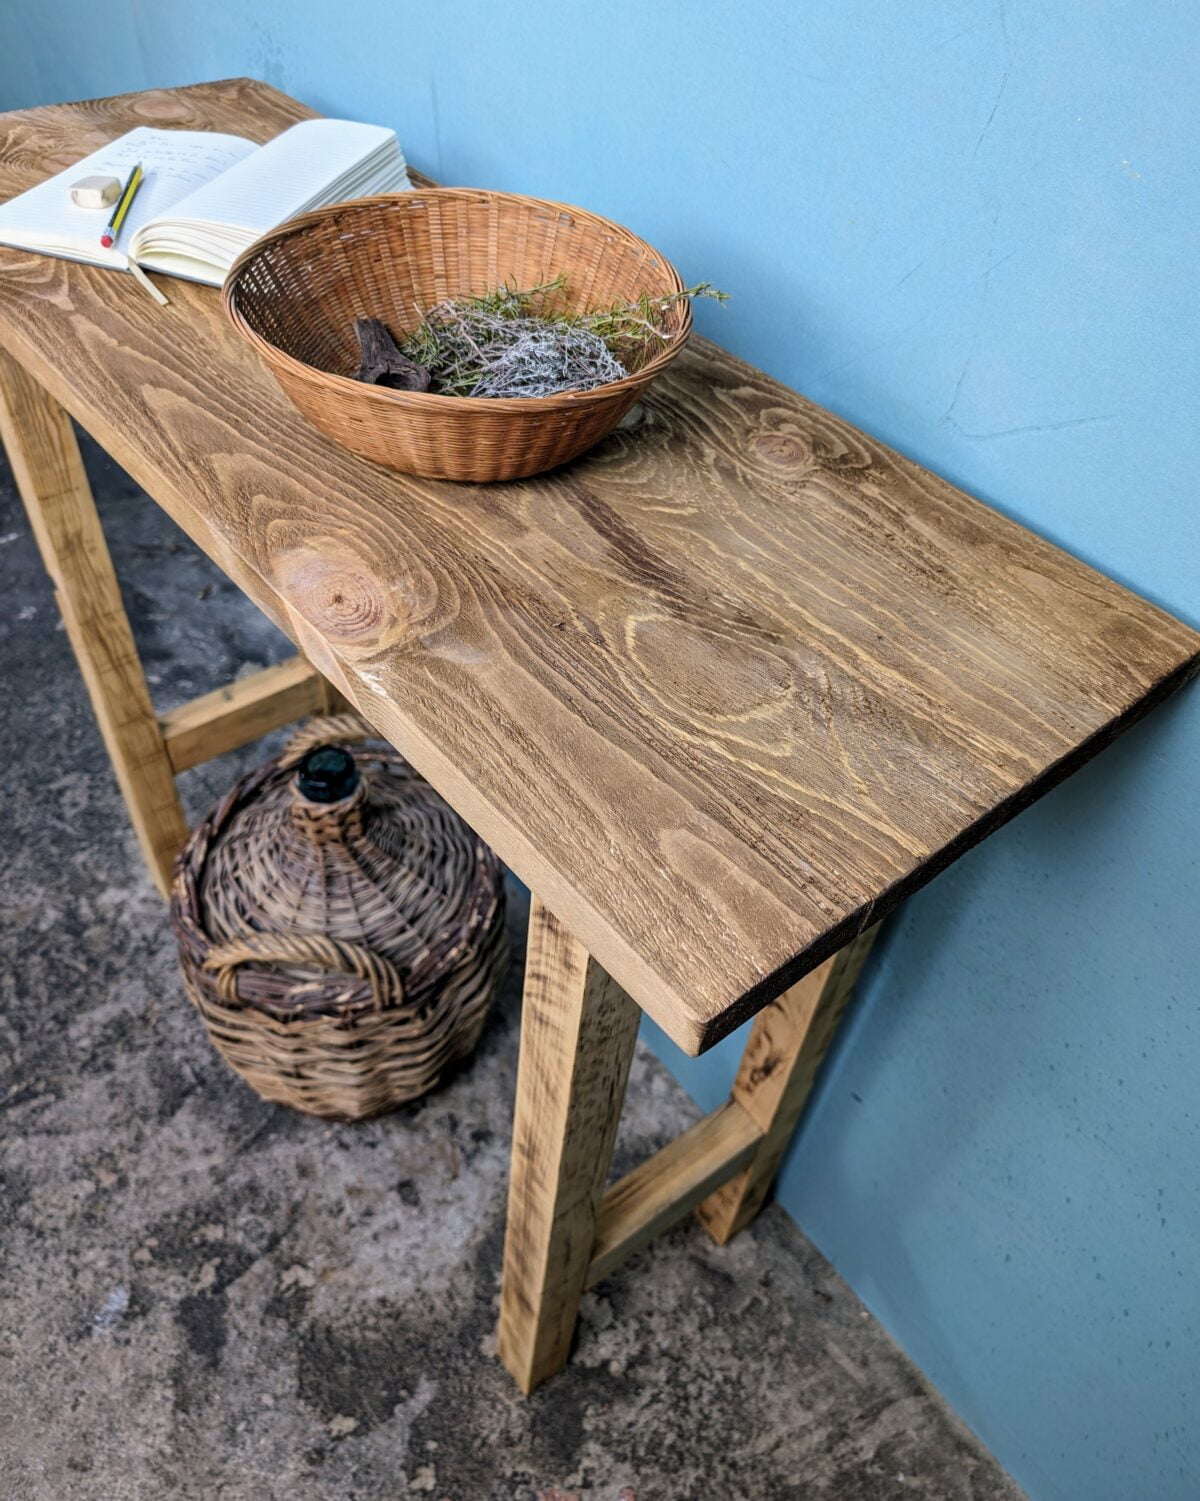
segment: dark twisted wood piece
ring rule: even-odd
[[[427,391],[432,380],[429,369],[408,358],[400,349],[385,324],[380,319],[361,317],[355,320],[355,332],[360,346],[360,364],[355,374],[356,379],[365,383],[382,385],[395,389],[414,391]]]

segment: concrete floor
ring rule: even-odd
[[[364,1127],[330,1126],[262,1103],[215,1057],[183,996],[161,905],[143,872],[27,525],[0,459],[0,650],[3,654],[4,819],[0,860],[0,1495],[8,1501],[268,1501],[525,1500],[568,1493],[599,1501],[921,1498],[1008,1501],[1020,1495],[781,1210],[772,1209],[725,1251],[689,1222],[588,1294],[572,1366],[530,1400],[521,1400],[493,1355],[518,1020],[519,962],[472,1065],[438,1095]],[[86,454],[157,702],[164,708],[285,654],[284,642],[107,458],[88,445]],[[617,1164],[624,1169],[681,1130],[696,1112],[662,1067],[642,1049],[635,1064]],[[192,813],[217,796],[261,747],[190,773],[182,782]],[[519,955],[525,903],[515,891],[512,936]]]

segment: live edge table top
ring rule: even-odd
[[[169,308],[160,308],[127,276],[0,248],[0,341],[445,795],[639,1003],[689,1052],[706,1048],[1098,750],[1196,669],[1200,637],[1174,618],[699,338],[650,390],[641,427],[615,435],[575,465],[534,480],[482,487],[409,479],[352,457],[308,426],[224,319],[217,291],[171,280]],[[0,115],[0,198],[7,198],[136,124],[213,128],[264,140],[311,112],[259,82],[236,81]]]

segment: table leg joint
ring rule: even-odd
[[[198,697],[159,717],[159,726],[173,770],[179,773],[244,745],[308,715],[325,711],[328,684],[304,657],[297,655]]]
[[[757,1148],[741,1172],[731,1177],[699,1204],[697,1214],[718,1244],[725,1244],[755,1217],[766,1199],[875,938],[877,929],[873,927],[860,935],[764,1009],[754,1021],[731,1097],[745,1109],[761,1133]]]
[[[615,1270],[625,1260],[695,1209],[698,1205],[751,1161],[763,1135],[742,1105],[732,1099],[701,1120],[607,1190],[597,1217],[595,1241],[585,1283],[588,1288]]]

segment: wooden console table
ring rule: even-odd
[[[650,392],[643,423],[564,471],[524,482],[478,488],[399,477],[348,455],[305,424],[223,318],[217,292],[172,280],[169,308],[158,308],[129,277],[0,248],[0,427],[136,831],[160,888],[186,831],[174,774],[344,694],[415,764],[533,889],[500,1332],[501,1357],[527,1391],[566,1362],[582,1290],[690,1209],[724,1242],[760,1208],[880,918],[954,859],[1087,760],[1197,668],[1200,636],[1161,611],[742,363],[698,339]],[[67,416],[76,418],[299,647],[304,656],[156,718]],[[0,197],[10,196],[136,124],[214,128],[265,140],[310,112],[264,84],[242,79],[0,116]],[[641,1008],[692,1054],[757,1016],[731,1100],[608,1191],[606,1177]]]

